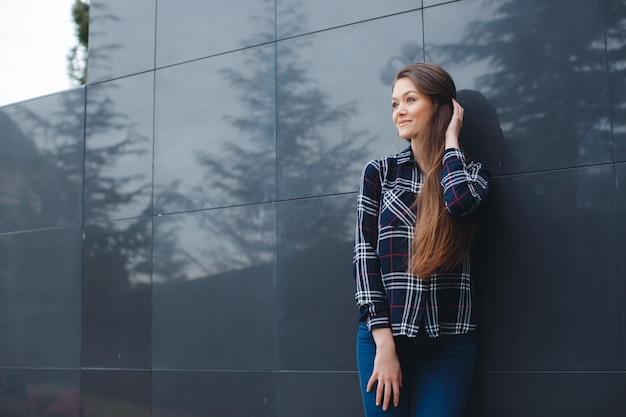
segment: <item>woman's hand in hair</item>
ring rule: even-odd
[[[383,410],[386,411],[393,397],[393,405],[398,407],[400,399],[400,388],[402,385],[402,376],[401,369],[395,346],[395,342],[390,329],[386,328],[381,328],[372,330],[372,335],[376,344],[376,353],[374,361],[374,368],[367,385],[367,392],[370,392],[376,384],[376,406],[382,405]]]
[[[462,106],[454,99],[452,99],[453,109],[453,113],[452,117],[445,134],[445,148],[459,148],[459,143],[458,139],[462,127],[463,121],[464,110]]]

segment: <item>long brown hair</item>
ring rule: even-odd
[[[431,118],[412,145],[416,162],[424,177],[422,187],[416,201],[417,224],[415,228],[408,271],[424,280],[439,271],[443,272],[452,270],[460,264],[469,253],[475,223],[469,218],[454,217],[445,210],[440,179],[445,142],[445,134],[453,113],[452,99],[456,97],[456,88],[451,76],[438,65],[426,63],[416,63],[401,68],[397,73],[394,82],[405,77],[411,80],[420,92],[430,98],[434,106]]]

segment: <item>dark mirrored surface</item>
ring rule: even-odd
[[[101,0],[90,4],[89,52],[88,63],[88,82],[92,83],[153,69],[155,57],[155,44],[156,0],[136,0],[132,1],[118,0]]]
[[[278,376],[276,372],[191,372],[157,371],[153,373],[153,417],[186,417],[209,416],[232,417],[248,416],[269,417],[278,417],[277,408],[278,396],[276,387]]]
[[[104,416],[127,417],[151,417],[151,371],[105,370],[82,370],[81,375],[81,417],[97,417]]]
[[[461,1],[459,0],[422,0],[423,2],[423,7],[428,7],[442,4],[457,1]]]
[[[269,201],[275,198],[276,178],[275,123],[275,51],[273,45],[249,49],[187,64],[159,70],[156,75],[155,140],[155,211],[159,213]]]
[[[78,370],[68,370],[0,369],[0,414],[4,417],[34,417],[38,416],[71,417],[78,417],[80,413],[80,376]]]
[[[493,176],[499,176],[510,167],[511,158],[507,150],[504,135],[496,109],[483,94],[475,90],[462,89],[457,92],[456,99],[464,109],[463,124],[459,138],[466,160],[476,160],[487,165]]]
[[[154,73],[148,73],[87,87],[87,95],[85,170],[85,222],[109,219],[126,218],[152,214],[153,103]]]
[[[622,372],[579,372],[557,373],[526,373],[489,373],[476,375],[473,391],[467,413],[467,417],[500,417],[505,409],[507,417],[550,417],[558,415],[581,416],[598,415],[616,417],[622,416],[626,407],[626,398],[623,394],[623,388],[626,383],[626,375]]]
[[[396,70],[406,63],[423,60],[422,43],[421,10],[392,17],[279,42],[277,47],[278,71],[278,196],[283,199],[356,191],[361,170],[368,160],[399,152],[409,145],[399,137],[391,120],[391,85]],[[364,50],[368,53],[355,53]]]
[[[353,243],[356,194],[342,195],[278,203],[278,247],[280,366],[281,370],[356,370],[354,350],[357,327],[357,311],[354,301],[354,285],[351,266]]]
[[[617,191],[618,225],[620,236],[619,234],[620,254],[619,258],[621,269],[622,295],[622,300],[626,300],[626,256],[622,248],[626,248],[626,163],[615,164],[615,168]],[[625,319],[624,328],[624,333],[626,336],[626,321]]]
[[[83,245],[82,312],[82,365],[87,367],[140,368],[151,368],[151,297],[152,221],[149,217],[140,219],[98,224],[85,227]]]
[[[383,2],[374,0],[351,0],[347,1],[319,0],[314,2],[301,0],[276,0],[277,28],[277,38],[282,39],[288,37],[370,19],[419,8],[422,6],[422,0],[388,0]]]
[[[620,254],[616,227],[615,184],[613,165],[498,178],[494,181],[481,238],[483,245],[476,257],[480,331],[479,370],[590,370],[623,369],[624,346],[618,259]]]
[[[520,172],[588,165],[612,162],[613,158],[610,130],[609,99],[602,8],[602,1],[575,0],[567,3],[535,1],[521,3],[510,0],[487,0],[455,2],[424,10],[426,59],[440,64],[450,71],[459,89],[475,90],[483,94],[497,111],[504,135],[508,166],[501,167],[502,173]]]
[[[80,355],[80,265],[81,230],[78,226],[44,231],[0,235],[0,263],[2,267],[0,288],[0,367],[78,367]]]
[[[0,170],[2,178],[0,185],[0,232],[76,224],[81,222],[84,116],[84,89],[78,89],[0,108],[0,143],[2,147],[0,154]]]
[[[153,299],[153,367],[158,369],[275,369],[277,359],[276,308],[275,304],[276,282],[276,208],[273,203],[161,216],[154,220]]]
[[[226,2],[207,2],[203,0],[188,0],[183,3],[175,0],[159,0],[157,18],[157,67],[169,65],[269,42],[275,40],[275,2],[270,0],[241,0]]]
[[[280,416],[314,417],[319,416],[360,416],[364,415],[357,373],[337,372],[328,373],[322,372],[289,372],[280,374],[279,384],[280,396]]]
[[[612,121],[613,135],[615,150],[615,161],[626,161],[626,96],[623,94],[626,89],[626,3],[621,0],[606,0],[603,2],[606,22],[606,39],[608,58],[611,90],[612,110]]]

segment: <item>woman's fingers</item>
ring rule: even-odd
[[[384,381],[373,374],[369,380],[367,386],[366,391],[369,392],[373,389],[376,383],[376,406],[382,406],[383,410],[387,410],[391,402],[393,401],[393,405],[397,407],[399,405],[400,397],[401,380],[391,380]]]
[[[401,382],[396,384],[395,385],[393,389],[393,402],[395,407],[397,407],[399,406],[400,396],[400,390],[402,383],[401,385]]]
[[[383,409],[386,410],[388,405],[388,397],[389,395],[388,390],[385,390],[385,386],[384,382],[380,381],[378,383],[376,397],[376,405],[380,407],[382,399]]]
[[[458,139],[459,134],[463,123],[464,110],[460,104],[454,99],[452,99],[453,107],[453,114],[452,116],[446,132],[446,136],[450,136]]]

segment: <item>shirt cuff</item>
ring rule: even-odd
[[[377,316],[375,317],[369,316],[366,321],[367,326],[370,331],[373,329],[380,328],[390,328],[389,318],[385,316]]]
[[[464,160],[465,158],[463,153],[460,149],[454,148],[447,148],[444,152],[443,159],[442,157],[442,162],[444,165],[448,162],[452,160]]]

